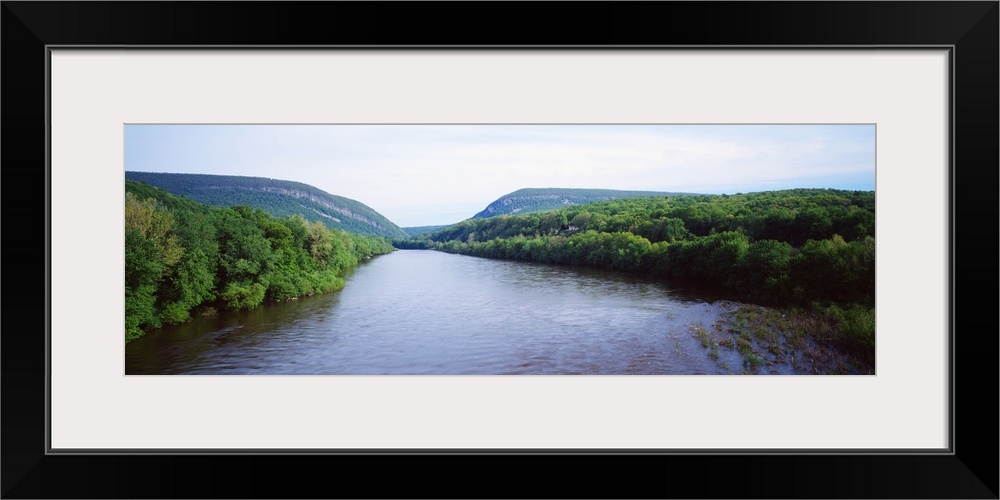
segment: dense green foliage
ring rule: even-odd
[[[591,203],[548,212],[470,220],[415,238],[392,242],[399,248],[428,248],[485,257],[607,268],[681,280],[715,288],[743,299],[774,305],[802,304],[816,301],[873,306],[875,293],[875,192],[803,189],[745,194],[631,198]]]
[[[401,228],[409,237],[417,236],[439,230],[449,226],[445,225],[434,225],[432,226],[404,227]]]
[[[239,310],[255,308],[266,300],[277,301],[336,290],[344,285],[343,272],[363,259],[394,250],[386,239],[329,229],[320,222],[309,222],[300,215],[273,217],[262,210],[240,205],[227,208],[219,208],[202,205],[141,183],[126,180],[125,217],[125,320],[127,341],[141,336],[145,330],[188,320],[194,308],[212,306]]]
[[[330,228],[361,234],[390,237],[404,237],[408,234],[373,209],[355,200],[330,194],[307,184],[266,178],[235,176],[136,172],[128,171],[124,174],[127,180],[140,181],[203,204],[222,207],[242,205],[261,209],[267,213],[279,217],[301,215],[310,222],[318,221]]]
[[[573,205],[585,204],[599,201],[650,196],[680,196],[686,193],[677,193],[650,191],[630,191],[603,189],[531,188],[516,191],[503,196],[491,203],[482,211],[477,214],[472,218],[483,218],[516,214],[521,215],[558,209]]]

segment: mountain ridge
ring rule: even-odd
[[[300,214],[310,221],[320,221],[330,228],[360,234],[390,237],[406,237],[406,232],[373,209],[356,200],[332,194],[305,183],[264,177],[201,174],[125,171],[126,180],[140,181],[207,205],[218,206],[245,205],[261,209],[277,217]]]
[[[485,218],[501,215],[520,215],[557,209],[568,206],[615,199],[650,196],[675,196],[694,195],[694,193],[600,189],[578,188],[523,188],[502,196],[492,202],[483,210],[473,216],[474,219]]]

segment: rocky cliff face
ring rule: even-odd
[[[335,212],[347,217],[378,228],[385,228],[386,226],[378,221],[332,202],[327,198],[309,192],[298,190],[271,186],[259,188],[260,192],[276,193],[294,198],[307,200],[329,211]],[[303,207],[311,210],[323,217],[338,222],[342,222],[342,219],[333,216],[328,213],[302,203]]]

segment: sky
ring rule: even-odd
[[[875,190],[875,125],[151,125],[133,124],[125,126],[125,167],[127,171],[191,173],[261,177],[301,182],[367,205],[401,227],[451,224],[473,216],[499,197],[522,188],[585,188],[725,194],[797,188]]]

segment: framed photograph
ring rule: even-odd
[[[495,6],[286,3],[114,3],[4,2],[5,169],[9,186],[44,186],[44,202],[36,195],[8,209],[11,234],[38,234],[42,212],[45,232],[32,252],[13,242],[9,262],[44,255],[45,281],[37,294],[8,295],[8,318],[35,310],[45,326],[9,328],[4,340],[4,496],[250,496],[296,497],[310,488],[267,477],[248,486],[221,472],[246,467],[248,458],[280,471],[331,460],[352,476],[378,462],[406,470],[414,460],[444,460],[460,474],[488,454],[498,461],[595,458],[581,466],[587,477],[606,467],[684,467],[685,497],[856,497],[915,496],[997,498],[996,432],[971,423],[973,413],[995,422],[996,400],[973,396],[968,380],[995,380],[996,347],[996,315],[958,302],[996,288],[995,254],[976,250],[996,243],[998,2],[765,4],[657,3],[615,6],[611,18],[640,25],[606,42],[579,27],[527,29],[549,34],[526,46],[488,30],[435,39],[404,21],[417,16],[495,11]],[[391,178],[440,198],[487,182],[506,194],[522,174],[513,145],[548,159],[553,173],[589,187],[627,189],[678,162],[647,166],[643,140],[659,145],[669,140],[704,146],[684,158],[718,158],[684,174],[702,180],[675,191],[709,192],[712,181],[744,179],[732,192],[762,191],[778,170],[819,173],[802,188],[841,186],[825,163],[854,166],[852,192],[874,191],[873,369],[834,367],[815,375],[744,376],[693,363],[676,371],[593,364],[599,347],[574,336],[584,362],[534,372],[482,357],[500,347],[453,352],[455,358],[477,357],[479,365],[449,364],[439,351],[417,365],[395,350],[369,351],[382,327],[359,316],[349,350],[383,363],[351,366],[349,358],[307,363],[309,353],[287,343],[262,346],[282,363],[233,359],[232,337],[215,333],[182,346],[135,348],[122,341],[134,304],[122,266],[128,251],[128,179],[154,183],[148,172],[217,173],[228,163],[281,165],[259,176],[297,182],[306,168],[327,170],[326,186],[371,186],[361,203],[371,203],[409,227],[449,222],[420,218]],[[455,486],[404,482],[374,486],[347,479],[335,496],[408,496],[456,494]],[[634,489],[598,479],[569,490],[572,496],[672,496],[670,485],[641,479]],[[285,292],[270,286],[261,299],[286,302],[335,285],[340,277],[290,276]],[[188,479],[156,469],[158,460],[177,468],[212,467],[215,486],[207,492]],[[218,296],[232,305],[255,300],[253,284],[233,277]],[[743,373],[759,373],[762,352],[739,350],[733,337],[731,354]],[[565,242],[586,221],[566,218],[537,236]],[[695,333],[684,338],[707,360],[725,339]],[[162,352],[193,347],[196,368],[183,368]],[[417,282],[384,303],[384,315],[422,289]],[[461,234],[451,250],[486,251],[474,234]],[[542,141],[539,131],[560,137],[576,155],[565,153]],[[750,471],[733,483],[714,480],[720,468]],[[607,12],[584,3],[578,14],[605,24]],[[383,153],[364,168],[338,157],[363,154]],[[489,328],[469,317],[470,338],[483,343]],[[577,336],[598,320],[565,316]],[[500,484],[488,496],[524,496],[515,484]],[[316,147],[325,141],[364,146],[336,153]],[[696,33],[684,21],[700,16],[718,20]],[[316,244],[301,255],[325,266],[327,255]],[[501,327],[530,328],[490,308]],[[660,344],[637,347],[655,367]],[[430,342],[414,329],[408,353]],[[627,168],[589,161],[598,156],[630,164]],[[640,359],[614,348],[604,359]],[[490,165],[481,169],[443,166],[464,161]],[[508,469],[471,475],[483,483]],[[609,142],[632,144],[628,152],[603,148]],[[495,15],[514,21],[521,6]],[[422,156],[412,143],[440,154]],[[290,316],[273,324],[301,324]]]
[[[876,124],[580,124],[157,124],[129,123],[124,126],[125,184],[125,277],[125,375],[495,376],[875,375],[876,333]],[[411,52],[396,60],[389,51],[370,54],[369,63],[389,68],[408,60],[442,73],[474,62],[456,54]],[[545,58],[555,65],[565,56],[536,54],[519,60],[497,54],[475,56],[484,66],[521,65]],[[684,59],[650,55],[627,71],[684,66]],[[345,59],[324,55],[307,64],[312,67],[346,67],[357,53]],[[574,54],[586,72],[613,59]],[[459,84],[484,88],[487,80]],[[555,86],[555,74],[541,78]]]

